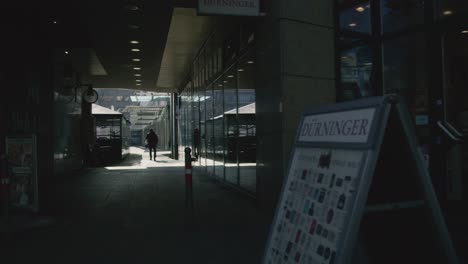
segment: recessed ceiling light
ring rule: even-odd
[[[134,24],[130,24],[129,26],[128,24],[128,28],[133,29],[140,29],[140,26]]]
[[[137,79],[138,80],[134,80],[137,82],[141,82],[141,80]]]
[[[364,12],[365,10],[365,8],[361,6],[357,7],[355,10],[358,12]]]
[[[468,34],[468,30],[464,30],[460,32],[463,34]]]
[[[59,22],[55,20],[51,22],[54,24],[57,24]]]
[[[220,87],[224,86],[222,84],[218,84],[219,88]]]
[[[225,81],[222,82],[227,83],[229,82],[225,80]]]
[[[134,76],[139,77],[143,75],[140,74],[134,74]]]
[[[65,50],[64,53],[68,55],[69,53],[69,52]]]
[[[453,13],[453,11],[451,10],[445,10],[445,12],[444,10],[442,14],[446,16],[454,14]]]
[[[142,84],[138,83],[135,85],[139,86]]]
[[[347,26],[352,27],[358,26],[357,25],[357,23],[351,23]]]
[[[133,11],[137,11],[141,9],[136,5],[132,4],[128,4],[124,6],[124,9],[126,10]]]
[[[137,58],[135,58],[133,59],[131,60],[137,62],[140,61],[141,61],[141,60]]]
[[[139,44],[139,41],[133,40],[129,42],[132,44]]]
[[[239,72],[243,72],[245,70],[241,68],[238,69]]]
[[[135,67],[132,69],[137,70],[141,70],[141,68],[139,67]]]
[[[253,64],[255,62],[251,60],[246,62],[249,64]]]
[[[372,65],[372,62],[366,62],[368,63],[364,63],[364,65],[368,66]]]
[[[226,77],[230,78],[234,78],[234,75],[229,75]]]
[[[133,48],[135,49],[131,49],[131,51],[135,52],[139,52],[141,50],[139,49]]]

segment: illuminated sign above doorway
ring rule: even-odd
[[[216,14],[217,15],[225,15],[248,16],[259,16],[259,0],[198,0],[198,13],[204,15]]]

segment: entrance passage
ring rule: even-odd
[[[184,166],[183,161],[172,160],[162,152],[158,151],[157,161],[149,161],[149,153],[143,149],[131,147],[129,156],[121,163],[107,167],[86,169],[56,185],[56,225],[29,229],[0,236],[0,243],[3,263],[27,263],[194,263],[260,263],[269,226],[256,210],[253,202],[232,191],[223,188],[209,178],[194,171],[193,184],[195,215],[195,228],[188,228],[188,220],[192,221],[185,212],[185,197]]]

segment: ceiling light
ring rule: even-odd
[[[239,67],[238,72],[243,72],[245,70],[241,68],[240,69]]]
[[[143,75],[140,74],[134,74],[134,76],[139,77]]]
[[[357,7],[355,10],[358,12],[364,12],[365,10],[365,8],[361,6]]]
[[[65,50],[64,53],[68,55],[69,53],[69,52]]]
[[[56,24],[59,23],[55,20],[51,22],[54,24]]]
[[[137,82],[141,82],[141,80],[137,79],[138,80],[134,80]]]
[[[140,29],[140,26],[134,24],[130,24],[129,26],[128,24],[128,28],[133,29]]]
[[[451,10],[445,10],[445,12],[444,10],[442,14],[446,16],[454,14],[453,13],[453,11]]]
[[[137,62],[140,61],[141,61],[141,60],[137,58],[135,58],[133,59],[131,60]]]
[[[352,27],[358,26],[357,25],[357,23],[351,23],[347,26]]]
[[[129,42],[132,44],[139,44],[139,41],[133,40]]]
[[[222,84],[218,84],[219,88],[220,87],[224,86]]]
[[[132,69],[137,70],[141,70],[141,68],[139,67],[135,67]]]
[[[366,66],[368,66],[372,65],[372,62],[368,62],[363,64]]]
[[[460,32],[463,34],[467,34],[468,32],[468,30],[464,30]]]
[[[234,75],[227,75],[228,78],[234,78]]]
[[[126,10],[133,11],[138,11],[140,8],[136,5],[132,4],[128,4],[124,6],[125,11]]]
[[[225,80],[225,81],[222,82],[227,83],[229,82]]]
[[[138,86],[139,86],[142,84],[140,83],[135,84]]]
[[[131,49],[131,51],[135,52],[139,52],[141,50],[139,49],[133,48],[135,49]]]
[[[246,62],[249,64],[253,64],[255,62],[251,60]]]

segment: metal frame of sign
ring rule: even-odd
[[[358,174],[360,176],[350,209],[343,227],[343,234],[335,248],[341,252],[337,255],[334,263],[348,263],[354,254],[354,247],[344,245],[354,245],[357,239],[360,224],[366,205],[367,197],[376,167],[390,113],[391,108],[395,106],[405,133],[409,142],[412,153],[416,160],[418,172],[425,191],[424,196],[437,226],[439,236],[444,242],[446,256],[450,263],[457,263],[455,252],[447,230],[426,168],[421,154],[418,150],[416,137],[410,125],[411,119],[402,106],[403,101],[394,95],[375,97],[330,105],[319,106],[315,109],[306,111],[302,118],[296,135],[296,139],[288,166],[287,175],[284,179],[279,199],[265,248],[262,263],[266,263],[272,242],[272,237],[279,220],[281,208],[285,199],[287,185],[296,153],[296,148],[323,148],[343,150],[363,150],[363,155]],[[375,108],[372,122],[366,142],[360,143],[312,142],[304,142],[299,140],[304,121],[307,116],[328,113]]]

